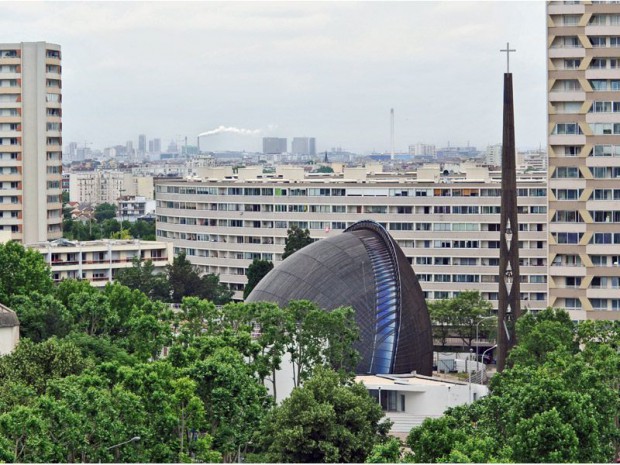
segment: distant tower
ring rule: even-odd
[[[394,148],[394,110],[392,107],[390,112],[391,128],[391,160],[394,160],[395,149]]]
[[[516,176],[514,118],[512,75],[509,71],[509,53],[515,51],[507,45],[506,50],[500,50],[507,53],[507,71],[504,75],[503,132],[502,155],[502,177],[500,233],[499,285],[498,324],[497,338],[498,342],[497,370],[502,371],[505,366],[508,352],[516,344],[515,323],[521,312],[520,303],[520,284],[519,251]]]

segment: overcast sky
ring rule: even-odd
[[[136,146],[138,134],[161,138],[164,148],[172,139],[188,137],[193,144],[197,135],[221,126],[250,130],[246,134],[224,133],[201,137],[201,149],[260,150],[262,136],[294,137],[316,136],[319,151],[338,146],[357,152],[390,150],[390,108],[394,108],[396,150],[406,150],[409,144],[419,143],[484,146],[501,142],[503,74],[506,70],[506,54],[498,51],[508,43],[518,50],[509,57],[514,80],[516,137],[517,147],[532,148],[546,145],[545,2],[458,2],[2,2],[0,21],[3,42],[46,41],[62,45],[63,81],[63,142],[76,141],[100,148],[133,140]]]

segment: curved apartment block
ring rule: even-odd
[[[253,259],[271,260],[277,268],[281,262],[288,228],[294,225],[309,229],[312,238],[321,239],[337,235],[360,220],[374,220],[388,230],[414,268],[425,296],[429,299],[449,298],[464,290],[477,290],[497,308],[498,291],[500,204],[500,180],[487,176],[441,176],[438,170],[431,177],[418,170],[417,176],[368,175],[362,167],[363,175],[310,178],[302,176],[270,178],[254,170],[249,178],[241,170],[236,178],[204,177],[202,181],[156,180],[157,239],[174,243],[174,253],[186,252],[189,259],[206,272],[219,274],[221,282],[230,284],[236,292],[235,298],[241,299],[247,269]],[[538,309],[547,307],[547,198],[546,179],[539,177],[518,180],[521,272],[521,299],[525,308]]]

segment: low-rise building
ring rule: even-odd
[[[12,352],[18,344],[20,335],[19,330],[19,321],[15,312],[0,303],[0,356],[8,354]]]
[[[118,205],[118,216],[120,221],[128,221],[133,222],[140,218],[150,214],[154,214],[155,210],[155,200],[148,200],[144,197],[134,196],[123,196],[119,198]]]
[[[172,264],[173,259],[171,243],[166,242],[131,240],[112,240],[106,239],[95,241],[75,242],[64,239],[28,245],[28,247],[39,251],[44,257],[46,262],[51,268],[53,281],[57,282],[67,279],[82,279],[90,281],[93,286],[103,286],[107,283],[113,281],[118,270],[131,267],[135,257],[152,261],[156,272],[163,272],[167,264]]]
[[[488,394],[488,389],[485,385],[468,382],[453,381],[444,378],[430,377],[413,374],[411,375],[374,375],[356,376],[355,380],[364,384],[370,393],[381,405],[388,419],[392,421],[391,434],[405,439],[411,429],[422,424],[425,418],[437,418],[443,415],[446,409],[470,403]]]

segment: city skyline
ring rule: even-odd
[[[161,138],[163,147],[172,139],[185,139],[194,145],[197,135],[223,126],[245,131],[219,133],[201,138],[202,150],[237,150],[260,151],[262,137],[316,137],[318,152],[336,146],[360,153],[390,151],[390,108],[396,109],[395,144],[397,152],[419,142],[441,146],[483,146],[501,141],[501,85],[507,62],[500,50],[509,44],[518,51],[511,55],[511,70],[515,77],[515,118],[517,147],[532,148],[546,145],[545,6],[542,2],[417,2],[411,3],[293,2],[85,3],[63,2],[5,2],[2,23],[7,41],[47,41],[63,47],[63,139],[102,148],[138,138],[138,134]]]

